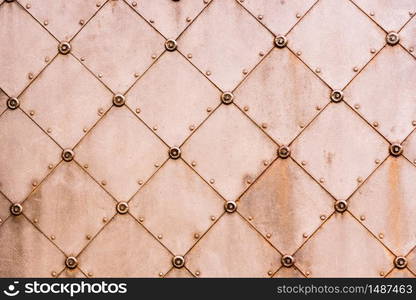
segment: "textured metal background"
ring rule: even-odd
[[[414,277],[416,273],[416,98],[416,31],[416,0],[137,0],[28,0],[0,1],[0,276],[80,277],[123,276],[166,277],[241,277],[312,277],[349,276]],[[393,46],[386,44],[386,34],[391,31],[399,32],[400,42]],[[61,41],[71,42],[71,53],[64,55],[57,51]],[[393,156],[389,151],[390,144],[403,144],[403,155]],[[60,158],[63,149],[72,149],[76,156],[69,163]],[[344,98],[341,102],[330,101],[331,90],[343,90]],[[221,94],[227,91],[234,93],[234,102],[228,105],[221,102]],[[175,255],[185,256],[185,266],[177,269],[171,263]],[[279,48],[273,44],[277,35],[287,36],[287,47]],[[113,106],[113,94],[125,95],[125,106]],[[285,144],[291,150],[289,158],[279,158],[277,150]],[[230,213],[224,210],[225,201],[237,201],[237,211]],[[129,210],[126,214],[116,213],[117,202],[128,202]],[[182,151],[179,159],[170,159],[168,149],[177,146]],[[345,199],[349,208],[343,212],[335,211],[334,203]],[[167,51],[164,44],[167,39],[177,40],[177,51]],[[9,207],[18,202],[24,209],[20,215],[11,215]],[[7,108],[7,99],[15,96],[21,104],[17,109]],[[282,255],[294,256],[294,266],[282,266]],[[408,264],[404,269],[394,263],[396,256],[405,256]],[[66,267],[66,257],[75,257],[79,265],[73,269]]]

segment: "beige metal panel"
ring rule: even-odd
[[[140,1],[128,0],[126,1],[145,18],[159,31],[167,38],[176,38],[190,23],[199,14],[209,1],[195,0],[168,1],[162,0]]]
[[[98,10],[100,1],[94,0],[73,0],[69,1],[65,0],[29,0],[27,1],[20,1],[28,11],[32,15],[48,30],[60,41],[67,41],[71,39],[93,15]]]
[[[222,105],[185,144],[182,148],[183,158],[190,164],[196,162],[194,169],[228,200],[235,200],[261,172],[265,168],[264,161],[270,162],[276,155],[276,147],[272,141],[265,135],[241,112],[234,105]]]
[[[0,39],[3,45],[0,49],[0,64],[1,68],[0,77],[0,88],[4,90],[9,96],[17,96],[46,65],[45,58],[54,56],[57,52],[57,43],[49,33],[45,32],[39,24],[15,2],[5,2],[0,8]]]
[[[107,110],[111,106],[113,95],[90,73],[71,55],[59,55],[40,75],[38,79],[28,88],[20,98],[22,106],[29,116],[33,114],[32,118],[64,148],[72,148],[98,120],[100,116],[97,112],[101,109]]]
[[[385,44],[385,36],[384,32],[372,23],[370,19],[349,1],[320,0],[305,17],[289,34],[289,48],[302,52],[301,58],[321,77],[334,89],[341,89],[355,76],[354,67],[360,69],[370,60],[373,55],[369,50],[373,48],[378,50]],[[353,25],[354,30],[351,30],[352,23]],[[326,25],[331,23],[331,27]]]
[[[289,268],[285,267],[281,267],[272,278],[305,278],[305,276],[295,267],[291,267]]]
[[[195,274],[201,277],[267,277],[269,271],[275,272],[280,265],[280,254],[273,248],[245,221],[237,214],[237,213],[224,215],[218,222],[191,251],[186,257],[186,266]]]
[[[55,166],[60,160],[61,151],[59,147],[49,138],[23,113],[19,109],[6,111],[0,118],[0,189],[12,202],[20,202],[43,180],[50,171],[49,165]]]
[[[65,270],[61,273],[60,273],[58,277],[61,278],[86,278],[86,275],[82,273],[83,272],[78,269],[80,268],[72,269],[65,268]]]
[[[65,256],[49,241],[22,215],[9,218],[0,228],[1,243],[0,244],[0,277],[51,277],[52,272],[57,272],[64,268]]]
[[[117,215],[91,243],[82,253],[79,258],[79,267],[84,271],[88,273],[92,273],[94,277],[158,277],[160,272],[165,273],[171,268],[171,261],[172,257],[168,251],[162,246],[139,224],[129,215],[125,215]]]
[[[139,115],[149,126],[157,128],[157,134],[168,144],[172,146],[179,146],[208,115],[207,108],[214,109],[220,102],[220,93],[210,82],[206,80],[202,74],[188,62],[178,52],[166,52],[144,76],[137,83],[127,95],[127,103],[133,109],[139,109],[140,113]]]
[[[11,203],[4,195],[0,193],[0,227],[6,219],[10,214],[10,210]]]
[[[413,0],[353,0],[362,10],[376,22],[382,26],[386,31],[397,31],[411,18],[412,14],[416,12],[416,2]]]
[[[184,53],[191,53],[193,63],[223,90],[232,90],[244,77],[246,72],[250,71],[260,60],[262,56],[258,54],[261,52],[265,53],[273,47],[273,36],[254,19],[235,1],[213,1],[179,39],[179,44],[178,49]]]
[[[130,211],[139,220],[143,219],[144,226],[148,229],[156,236],[160,237],[161,242],[176,255],[184,255],[188,250],[203,234],[212,224],[211,216],[217,217],[222,214],[224,207],[224,201],[194,172],[181,160],[169,160],[162,168],[135,196],[130,203]]]
[[[275,49],[265,59],[247,78],[244,82],[235,92],[235,102],[270,135],[279,143],[289,144],[292,140],[312,119],[319,111],[323,107],[329,102],[329,97],[330,91],[319,78],[307,69],[298,58],[287,49]]]
[[[359,105],[358,112],[380,132],[392,142],[401,142],[414,128],[416,124],[416,97],[414,94],[414,84],[416,80],[416,60],[400,47],[394,47],[386,46],[375,58],[357,77],[348,87],[345,92],[345,100],[353,106]]]
[[[409,135],[409,137],[402,143],[403,147],[403,155],[411,161],[412,163],[416,164],[416,133],[414,132]]]
[[[263,24],[277,35],[282,34],[286,34],[313,5],[317,0],[292,0],[288,1],[274,0],[244,0],[240,3],[245,7]]]
[[[395,269],[386,277],[390,278],[412,278],[416,277],[414,274],[412,274],[407,268],[402,270]]]
[[[243,196],[239,203],[239,210],[264,236],[268,237],[275,247],[285,254],[293,254],[311,233],[312,234],[322,223],[321,216],[331,214],[333,210],[333,198],[330,196],[299,167],[290,159],[278,159],[255,183]]]
[[[401,43],[414,57],[416,54],[415,50],[416,48],[416,18],[413,18],[404,28],[400,33]]]
[[[378,277],[381,272],[387,273],[393,266],[393,262],[394,256],[389,252],[362,226],[348,213],[341,214],[336,214],[331,217],[316,234],[313,238],[306,243],[295,256],[298,266],[311,277]]]
[[[178,268],[173,268],[166,274],[165,278],[192,278],[194,277],[186,268],[176,269]]]
[[[416,193],[416,187],[414,183],[416,179],[416,168],[404,158],[397,158],[391,157],[380,166],[380,167],[360,189],[353,196],[350,200],[350,208],[354,215],[366,218],[362,222],[377,236],[382,237],[382,242],[388,246],[396,255],[404,255],[410,251],[416,244],[416,220],[414,216],[416,209],[416,201],[413,200]]]
[[[386,141],[371,129],[372,128],[360,118],[350,109],[343,102],[330,104],[327,108],[301,135],[294,143],[292,149],[292,156],[300,163],[306,161],[304,168],[309,172],[329,191],[338,199],[346,199],[377,166],[376,160],[383,160],[388,154],[389,145]],[[359,163],[356,161],[359,153]]]
[[[111,0],[105,5],[80,33],[73,41],[73,51],[78,58],[85,57],[85,64],[105,83],[115,92],[123,93],[135,82],[136,78],[135,73],[140,74],[146,70],[153,61],[152,55],[159,56],[164,49],[164,39],[149,25],[141,18],[129,8],[125,2],[121,0]]]
[[[88,165],[86,170],[114,196],[120,201],[127,201],[140,187],[139,183],[148,179],[168,157],[168,149],[141,121],[137,119],[131,111],[124,107],[113,107],[89,134],[75,150],[75,159],[80,162],[82,166]]]
[[[24,207],[25,215],[33,221],[36,221],[36,225],[55,243],[69,256],[76,256],[89,241],[104,225],[103,218],[108,218],[113,216],[116,212],[115,208],[116,204],[114,200],[74,162],[62,162],[54,171],[24,203]]]

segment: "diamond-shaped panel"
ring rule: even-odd
[[[353,0],[362,10],[380,25],[387,31],[397,31],[411,18],[412,14],[416,12],[416,4],[414,0],[382,0],[384,1],[376,0]]]
[[[381,272],[387,273],[393,266],[393,262],[394,256],[380,243],[362,226],[348,213],[333,215],[313,237],[296,253],[295,258],[300,269],[309,273],[311,277],[378,277]]]
[[[68,255],[77,255],[81,250],[98,231],[103,225],[103,218],[109,218],[115,214],[115,201],[74,162],[67,163],[63,161],[54,171],[28,199],[24,203],[24,211],[27,217],[33,220],[37,220],[36,225],[64,251]]]
[[[167,38],[176,38],[202,10],[207,5],[202,1],[189,0],[173,1],[158,0],[146,1],[129,1],[131,4],[136,3],[133,7],[155,27],[159,31]]]
[[[127,101],[130,107],[136,109],[140,109],[139,117],[150,126],[157,128],[157,134],[164,139],[166,143],[172,146],[179,146],[192,131],[208,116],[207,109],[209,107],[213,108],[219,104],[220,100],[220,92],[177,52],[172,53],[168,52],[163,55],[155,64],[137,83],[127,95]]]
[[[49,241],[22,215],[15,217],[10,217],[0,228],[1,243],[0,244],[0,254],[1,260],[0,277],[51,277],[52,272],[57,272],[64,268],[65,256]]]
[[[59,274],[58,278],[85,278],[88,277],[84,274],[82,272],[79,268],[74,269],[70,269],[66,268],[63,272]]]
[[[385,44],[385,33],[371,22],[366,15],[362,12],[349,1],[320,0],[297,26],[289,33],[289,47],[294,50],[302,52],[301,57],[310,67],[334,89],[341,89],[355,76],[354,67],[361,68],[372,58],[371,48],[379,49]],[[354,30],[351,30],[351,24],[354,24]]]
[[[280,254],[272,247],[253,229],[237,213],[229,215],[224,215],[218,222],[190,252],[186,257],[186,265],[194,274],[198,271],[201,277],[267,277],[269,271],[275,272],[280,265]]]
[[[352,106],[359,105],[358,112],[363,115],[366,120],[375,125],[374,127],[392,142],[400,142],[413,130],[414,126],[412,123],[416,120],[416,97],[414,93],[414,84],[416,80],[416,61],[400,47],[385,47],[377,56],[354,80],[347,88],[345,92],[345,98]]]
[[[253,68],[261,58],[259,52],[266,52],[273,47],[273,36],[235,1],[213,1],[189,28],[185,32],[180,38],[178,49],[184,53],[191,53],[193,63],[219,86],[222,90],[232,90],[245,76],[243,71],[248,71]]]
[[[125,107],[113,107],[106,115],[75,149],[76,160],[80,162],[83,166],[87,165],[87,171],[120,201],[127,201],[140,187],[139,182],[147,180],[157,169],[156,165],[160,166],[168,157],[168,149],[154,134]]]
[[[166,274],[165,278],[193,278],[194,276],[185,268],[178,269],[174,268],[173,268]]]
[[[416,56],[416,50],[415,52],[416,46],[416,18],[413,18],[404,28],[400,33],[400,40],[402,45],[414,56]]]
[[[8,110],[0,117],[0,189],[12,202],[21,202],[43,178],[50,172],[49,165],[55,165],[60,161],[61,149],[49,138],[25,115],[19,110]]]
[[[395,269],[386,277],[389,278],[415,278],[416,276],[413,274],[406,268],[407,269],[398,270],[400,269]]]
[[[6,105],[8,97],[4,92],[4,91],[0,89],[0,114],[5,110],[7,106]]]
[[[305,276],[295,267],[285,268],[287,267],[281,267],[278,271],[273,277],[274,278],[305,278]]]
[[[30,0],[28,2],[29,6],[25,5],[25,7],[31,15],[32,15],[48,30],[60,41],[67,41],[71,39],[75,33],[79,31],[86,22],[96,11],[100,6],[96,4],[101,2],[95,0],[73,0],[69,1],[65,0]]]
[[[84,130],[90,129],[100,117],[97,111],[100,109],[107,109],[112,103],[112,94],[90,73],[74,58],[70,55],[64,56],[60,54],[52,63],[23,94],[20,98],[22,103],[22,107],[29,115],[33,114],[32,118],[60,144],[64,148],[72,148],[81,138],[85,134]]]
[[[161,242],[174,253],[178,255],[183,255],[198,239],[208,228],[212,223],[210,216],[218,217],[223,211],[224,201],[196,174],[181,160],[170,160],[163,167],[135,196],[132,200],[130,210],[137,219],[144,219],[143,224],[148,229],[156,236],[162,235]]]
[[[46,66],[45,57],[53,57],[57,52],[57,42],[28,14],[15,2],[10,3],[4,3],[0,8],[0,40],[4,46],[0,47],[0,65],[2,69],[0,73],[0,88],[4,90],[9,96],[17,96],[30,82],[29,76],[35,76]]]
[[[267,27],[277,35],[287,33],[310,8],[317,0],[292,0],[288,1],[274,0],[246,0],[244,1],[239,1],[254,15]]]
[[[314,232],[322,222],[320,218],[321,215],[329,215],[333,210],[333,198],[329,195],[298,166],[292,160],[288,159],[284,160],[278,159],[256,182],[241,198],[239,202],[239,209],[240,213],[250,220],[253,225],[265,236],[267,236],[273,245],[283,253],[287,254],[291,254],[304,242],[305,238]]]
[[[332,194],[338,199],[346,199],[359,185],[377,166],[376,161],[383,160],[388,154],[388,143],[374,131],[358,116],[343,103],[335,103],[330,105],[318,117],[295,141],[292,147],[292,156],[299,163],[304,162],[304,168],[322,184]]]
[[[413,214],[416,210],[416,202],[413,197],[416,193],[416,187],[414,183],[416,179],[416,168],[404,158],[395,158],[391,157],[386,161],[380,167],[358,191],[353,196],[350,201],[350,208],[353,214],[357,216],[365,216],[363,223],[376,235],[383,234],[383,242],[397,255],[404,255],[410,251],[416,244],[416,221]]]
[[[416,135],[415,130],[403,143],[403,155],[416,165]]]
[[[412,272],[416,274],[416,246],[407,256],[408,263],[408,267]]]
[[[129,215],[117,215],[100,233],[82,253],[79,258],[79,265],[82,270],[89,273],[90,272],[96,277],[158,277],[160,272],[165,273],[171,268],[171,254],[161,245],[141,226]]]
[[[4,221],[10,214],[10,207],[11,203],[7,200],[1,192],[0,195],[0,227]]]
[[[78,58],[83,57],[87,66],[105,83],[115,92],[123,93],[131,86],[136,79],[135,74],[144,72],[150,65],[153,61],[152,55],[159,56],[164,49],[164,39],[150,26],[139,16],[132,11],[122,0],[117,1],[110,1],[105,5],[72,42],[73,51]]]
[[[220,107],[188,141],[182,148],[183,157],[189,163],[195,162],[195,170],[217,189],[227,200],[235,200],[254,178],[256,178],[265,167],[264,162],[266,160],[270,162],[276,155],[276,147],[272,141],[265,135],[242,113],[233,105]]]
[[[329,100],[329,89],[287,49],[275,49],[253,72],[235,92],[235,102],[253,119],[279,143],[289,144],[292,140],[312,119]]]

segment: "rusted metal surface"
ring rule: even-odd
[[[391,1],[349,0],[180,0],[100,0],[28,0],[0,1],[0,201],[0,277],[329,277],[416,277],[416,246],[414,186],[416,175],[416,110],[414,92],[416,65],[416,3],[412,0]]]

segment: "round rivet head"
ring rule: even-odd
[[[118,204],[117,202],[116,209],[119,214],[126,214],[128,212],[129,208],[129,206],[127,202],[119,202]]]
[[[281,146],[280,146],[277,152],[278,156],[283,159],[288,158],[290,155],[290,148],[287,146],[283,145]]]
[[[173,147],[169,149],[169,154],[170,158],[174,159],[178,159],[181,155],[181,151],[179,147]]]
[[[183,256],[177,255],[172,258],[172,265],[176,268],[182,268],[185,264],[185,258]]]
[[[11,3],[9,2],[14,2],[16,0],[5,0],[5,2]]]
[[[333,90],[331,93],[330,97],[333,102],[338,102],[342,101],[342,100],[344,96],[343,92],[340,90]]]
[[[72,161],[75,155],[76,154],[72,151],[74,150],[68,149],[64,149],[62,153],[62,159],[67,162]]]
[[[167,41],[166,39],[165,46],[166,50],[171,51],[175,51],[177,48],[177,42],[173,39],[168,39]]]
[[[76,268],[78,264],[78,260],[74,257],[72,256],[70,256],[66,258],[65,263],[66,267],[70,269],[74,269]]]
[[[393,46],[399,43],[400,39],[399,34],[393,31],[390,31],[386,36],[386,40],[387,44]]]
[[[20,103],[20,102],[17,98],[13,97],[12,97],[7,100],[7,107],[12,110],[17,109],[19,107]]]
[[[232,213],[236,211],[237,209],[237,205],[235,201],[228,201],[224,204],[224,208],[227,213]]]
[[[20,215],[23,211],[23,209],[22,205],[18,203],[15,203],[10,206],[10,210],[11,214],[12,214],[16,216]]]
[[[281,259],[281,262],[283,266],[288,268],[293,266],[295,261],[294,257],[290,255],[283,255]]]
[[[59,46],[58,44],[58,49],[59,53],[66,55],[67,54],[71,51],[71,46],[69,42],[63,41],[64,42],[60,42]]]
[[[390,145],[389,151],[390,149],[390,154],[394,156],[400,156],[402,154],[403,150],[403,146],[400,144],[397,143]]]
[[[407,266],[408,262],[407,263],[407,258],[403,256],[397,256],[394,260],[394,264],[396,268],[401,269],[405,268]]]
[[[277,35],[279,36],[276,36],[274,41],[276,46],[276,47],[280,48],[284,48],[287,44],[287,42],[288,42],[286,37],[282,35]]]
[[[234,99],[234,95],[230,92],[224,92],[221,96],[221,100],[224,104],[228,104],[227,105],[232,103]]]
[[[344,200],[339,200],[335,202],[334,207],[336,211],[342,213],[346,211],[348,207],[348,203]]]
[[[113,104],[118,107],[120,107],[124,105],[125,103],[125,97],[121,94],[117,94],[113,96]]]

